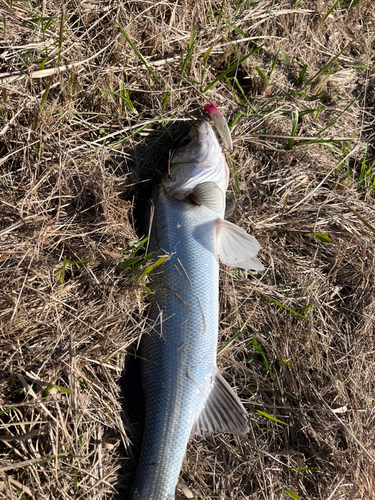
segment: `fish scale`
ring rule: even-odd
[[[160,193],[155,202],[155,215],[151,240],[158,243],[156,252],[171,255],[163,268],[152,276],[152,288],[157,290],[149,316],[155,322],[152,334],[144,336],[141,343],[141,356],[149,361],[142,364],[143,389],[146,401],[144,435],[140,461],[134,488],[139,494],[133,498],[156,500],[175,498],[175,487],[194,422],[199,414],[206,398],[215,372],[218,323],[218,277],[219,269],[215,239],[216,215],[206,207],[194,205],[188,201],[181,202],[171,201]]]

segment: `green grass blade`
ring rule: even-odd
[[[203,57],[203,62],[206,63],[206,61],[207,61],[210,54],[213,48],[213,45],[211,45],[205,53]]]
[[[304,313],[308,311],[314,304],[312,303],[306,306],[306,307],[302,309],[302,313]]]
[[[319,240],[325,243],[332,243],[333,240],[325,233],[315,232],[311,233],[309,233],[315,235]]]
[[[132,138],[139,133],[141,133],[144,129],[150,125],[150,123],[148,122],[146,123],[137,129],[129,135],[123,138],[116,142],[109,144],[109,147],[113,147],[117,145],[121,144],[127,141]]]
[[[301,500],[299,496],[289,489],[287,488],[285,488],[284,491],[294,500]]]
[[[282,52],[282,57],[286,65],[289,67],[291,63],[290,64],[290,59],[287,53],[283,51]]]
[[[241,188],[240,190],[239,180],[237,174],[237,170],[236,165],[232,157],[231,158],[231,159],[233,170],[235,174],[235,181],[237,189],[239,194],[241,194]]]
[[[236,79],[237,78],[233,77],[233,82],[239,88],[239,92],[235,89],[231,82],[232,79],[230,78],[225,77],[226,82],[227,82],[233,96],[238,99],[239,103],[244,107],[248,107],[248,102],[246,96],[242,93],[240,89],[241,85],[237,85]]]
[[[366,174],[366,159],[369,142],[369,138],[366,142],[364,157],[361,165],[361,169],[359,179],[359,184],[365,178]]]
[[[307,70],[308,66],[306,63],[302,68],[300,73],[299,76],[299,85],[301,86],[303,83],[304,78]]]
[[[218,29],[221,21],[223,11],[225,3],[225,0],[222,0],[222,2],[220,10],[218,20],[217,22],[216,33]]]
[[[247,36],[246,32],[245,32],[237,26],[236,25],[236,24],[231,22],[228,20],[226,20],[225,23],[230,26],[240,35],[245,38]]]
[[[168,97],[169,99],[170,92],[166,92],[164,96],[163,103],[163,113],[165,113],[166,108],[168,101]]]
[[[64,283],[65,275],[65,270],[67,262],[67,260],[65,256],[64,257],[63,262],[63,266],[61,272],[61,285],[65,284]]]
[[[51,382],[52,383],[48,383],[46,387],[43,391],[42,393],[43,397],[48,397],[49,393],[51,389],[55,389],[66,394],[71,394],[71,390],[67,388],[57,385]]]
[[[122,83],[121,86],[121,94],[105,89],[99,88],[100,92],[105,95],[105,94],[109,94],[119,98],[123,100],[126,104],[129,110],[133,112],[134,108],[133,105],[129,98],[127,90],[124,87]]]
[[[294,109],[292,116],[293,116],[293,122],[292,126],[291,137],[296,136],[298,126],[299,118],[299,113],[298,109]],[[292,148],[294,141],[293,139],[289,139],[289,140],[285,148],[286,150],[290,150]]]
[[[1,416],[11,411],[16,408],[18,407],[16,406],[13,406],[9,407],[4,410],[0,411],[0,416]]]
[[[8,185],[6,181],[3,177],[0,177],[0,179],[5,188],[16,203],[17,203],[17,199],[11,188]]]
[[[46,100],[47,99],[51,84],[52,84],[52,80],[51,78],[44,92],[42,97],[40,106],[40,110],[43,110]]]
[[[255,70],[263,81],[266,83],[267,83],[267,78],[258,66],[255,66]]]
[[[230,122],[229,129],[232,129],[237,122],[242,116],[246,116],[246,114],[244,112],[240,111],[235,117],[231,123]]]
[[[258,342],[255,338],[252,338],[252,342],[255,350],[259,353],[261,357],[265,368],[267,372],[270,376],[273,381],[274,379],[274,378],[271,372],[267,357],[266,356]],[[249,359],[245,361],[248,362],[253,359],[251,358],[249,358]]]
[[[148,240],[148,236],[147,236],[135,244],[128,247],[120,251],[121,254],[126,252],[129,251],[133,250],[137,250]]]
[[[346,45],[338,54],[331,59],[316,73],[306,82],[304,88],[305,88],[312,82],[325,72],[340,56],[340,55],[344,53],[347,49],[353,42],[352,40],[351,42]]]
[[[350,2],[346,2],[340,3],[340,8],[350,8],[352,7],[360,4],[362,0],[351,0]]]
[[[273,60],[273,62],[270,71],[268,74],[268,79],[267,77],[268,82],[270,81],[272,74],[274,71],[274,70],[276,67],[277,62],[279,58],[280,49],[279,48]],[[289,57],[283,51],[282,56],[284,60],[284,53],[288,58],[289,61]],[[290,60],[289,63],[290,65]]]
[[[140,257],[133,257],[131,256],[122,262],[119,263],[117,267],[120,269],[126,269],[130,267],[134,270],[135,269],[146,263],[147,260],[151,258],[152,254],[150,254]]]
[[[326,14],[323,18],[319,25],[320,26],[325,22],[328,17],[333,11],[336,8],[339,1],[340,0],[335,0],[335,1],[331,7],[329,9]]]
[[[138,50],[133,42],[125,30],[117,20],[117,25],[119,28],[121,32],[131,46],[133,50],[137,56],[147,69],[149,72],[159,84],[163,86],[164,84],[154,72],[148,65],[146,61],[142,55]]]
[[[222,347],[217,350],[217,354],[221,353],[224,349],[234,341],[242,332],[241,330],[239,331],[231,337],[228,341],[224,343]]]
[[[129,111],[133,112],[134,110],[134,106],[130,98],[130,96],[129,92],[125,87],[125,86],[121,81],[120,84],[120,97],[122,100],[122,110],[124,113],[124,102]]]
[[[82,264],[92,262],[88,259],[85,259],[83,260],[70,261],[66,264],[71,265]]]
[[[258,114],[266,108],[272,104],[273,109],[276,105],[286,97],[283,95],[281,96],[275,96],[270,99],[264,104],[259,108],[259,110]]]
[[[319,467],[298,467],[300,468],[285,469],[285,472],[290,473],[290,472],[294,473],[298,473],[308,471],[312,471],[319,470]]]
[[[357,97],[351,101],[344,109],[344,110],[337,115],[332,121],[317,134],[317,136],[321,135],[322,133],[335,124],[338,120],[358,99],[358,97]]]
[[[207,92],[212,86],[223,78],[227,75],[232,71],[238,67],[247,59],[252,55],[253,55],[255,51],[260,49],[263,45],[259,45],[261,46],[256,46],[251,52],[234,63],[226,70],[217,77],[209,84],[203,89],[203,93]]]
[[[308,114],[314,114],[314,118],[316,119],[318,117],[319,113],[325,111],[325,108],[316,108],[312,109],[308,109],[303,111],[299,113],[300,118],[301,117]]]
[[[256,113],[256,109],[254,107],[248,99],[244,91],[237,78],[235,76],[233,80],[240,92],[243,100],[251,110],[255,113]]]
[[[284,422],[277,419],[271,415],[263,411],[256,409],[255,408],[255,412],[263,416],[268,419],[281,424],[288,426],[288,424]]]
[[[282,308],[303,319],[307,321],[309,321],[309,319],[303,315],[284,305],[275,300],[270,297],[266,295],[262,295],[265,297],[269,300],[277,305]],[[375,232],[375,229],[374,230]]]
[[[272,1],[269,12],[267,20],[263,34],[263,36],[267,36],[266,35],[268,28],[271,16],[272,10],[274,6],[275,0],[272,0]]]
[[[211,45],[205,53],[203,57],[203,67],[201,75],[201,79],[200,86],[201,84],[201,89],[202,91],[202,87],[205,73],[207,64],[208,62],[208,58],[213,48],[213,45]]]
[[[140,278],[142,278],[151,272],[151,271],[160,266],[167,260],[169,259],[169,256],[162,256],[154,263],[149,266],[147,266],[140,276]]]
[[[345,203],[345,205],[360,221],[371,231],[375,234],[375,227],[373,226],[356,211],[349,206]]]
[[[349,165],[349,158],[351,154],[351,147],[354,140],[355,135],[354,134],[350,142],[345,146],[342,142],[341,146],[343,158],[339,163],[334,172],[335,176],[336,175],[344,164]],[[331,146],[330,149],[335,152],[339,152],[337,153],[340,154],[339,150],[334,146]]]
[[[196,37],[194,37],[194,21],[193,23],[190,38],[189,46],[188,51],[185,57],[185,59],[183,59],[182,66],[180,72],[180,77],[178,85],[178,89],[179,89],[182,81],[182,77],[185,70],[185,68],[190,58],[194,48],[194,44],[196,40]]]

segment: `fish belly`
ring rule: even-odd
[[[211,387],[216,370],[216,359],[218,328],[218,288],[219,270],[216,243],[216,217],[212,211],[202,206],[194,205],[188,201],[170,201],[161,192],[155,201],[155,213],[151,238],[151,248],[158,255],[169,255],[168,261],[152,273],[152,288],[154,296],[149,316],[153,325],[151,334],[145,334],[141,341],[140,354],[147,361],[142,361],[142,381],[145,400],[145,424],[140,459],[134,484],[132,498],[143,500],[170,500],[175,498],[175,490],[189,439],[196,419],[203,408]]]

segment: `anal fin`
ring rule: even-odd
[[[207,436],[219,433],[227,433],[237,435],[245,434],[249,432],[249,428],[247,422],[248,416],[247,412],[242,403],[231,387],[225,380],[219,371],[217,371],[214,380],[212,388],[204,406],[194,425],[192,433],[195,436]]]

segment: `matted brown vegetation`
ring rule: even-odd
[[[374,252],[374,63],[375,9],[372,1],[318,1],[128,1],[72,0],[67,2],[2,0],[1,81],[0,172],[0,499],[113,499],[125,492],[134,468],[135,434],[122,407],[121,378],[131,344],[147,329],[147,278],[139,280],[128,249],[142,238],[134,229],[134,196],[140,203],[147,197],[146,180],[167,165],[168,154],[188,118],[199,115],[205,103],[214,101],[232,125],[234,148],[230,189],[237,204],[232,219],[254,235],[263,246],[259,256],[267,269],[262,276],[222,267],[218,363],[250,411],[251,434],[242,437],[218,436],[189,444],[182,479],[186,491],[177,498],[216,499],[375,499],[375,436],[374,329],[375,307]]]

